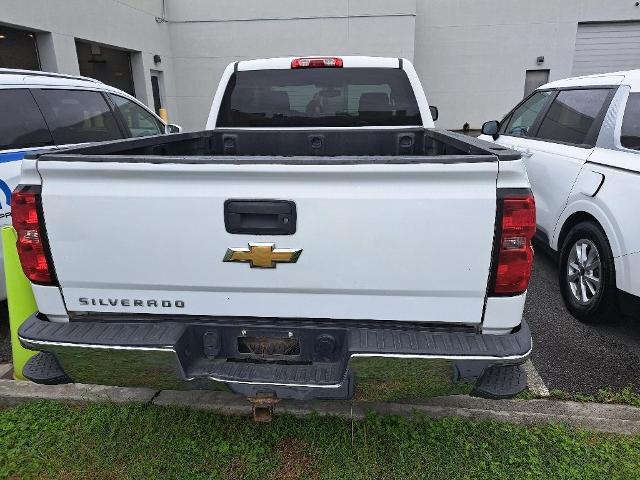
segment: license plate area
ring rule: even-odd
[[[291,359],[294,357],[299,357],[301,351],[299,338],[290,337],[251,336],[242,336],[237,338],[237,343],[238,353],[245,357],[256,357],[262,359],[270,359],[268,358],[278,359],[284,357]]]

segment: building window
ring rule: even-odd
[[[80,73],[81,75],[93,78],[124,91],[130,95],[135,96],[134,86],[131,65],[131,57],[130,52],[81,41],[76,40],[76,44]]]
[[[31,70],[40,70],[40,64],[39,60],[35,33],[31,31],[8,27],[0,25],[0,68],[11,68]]]

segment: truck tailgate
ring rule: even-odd
[[[69,312],[103,312],[144,314],[393,320],[477,324],[482,318],[490,267],[495,223],[498,162],[442,163],[424,162],[390,163],[324,162],[316,157],[313,164],[297,164],[292,156],[287,164],[265,164],[254,162],[131,163],[112,161],[38,161],[38,170],[42,179],[42,205],[55,271]],[[285,235],[230,234],[225,227],[224,206],[226,200],[286,200],[296,204],[296,233]],[[276,268],[252,268],[248,262],[223,262],[230,249],[249,250],[250,243],[273,244],[276,249],[303,249],[295,263],[276,263]]]

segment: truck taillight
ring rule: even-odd
[[[525,292],[529,283],[533,262],[533,250],[531,242],[536,230],[536,211],[534,198],[531,193],[522,194],[506,195],[498,200],[501,213],[498,235],[498,242],[494,247],[495,251],[492,294],[500,295],[517,295]]]
[[[292,60],[291,65],[291,69],[304,68],[343,68],[343,62],[342,58],[336,57],[303,57],[301,58],[296,58]]]
[[[31,282],[39,284],[50,285],[55,284],[55,276],[51,267],[46,234],[41,216],[39,187],[33,186],[19,186],[12,194],[11,201],[13,226],[17,233],[17,250],[24,273]]]

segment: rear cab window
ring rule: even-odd
[[[640,150],[640,93],[630,93],[626,105],[621,128],[621,134],[620,139],[621,145],[625,148],[636,150]]]
[[[58,145],[104,141],[124,138],[123,135],[107,102],[100,92],[84,90],[54,89],[34,89],[33,93],[43,113],[53,137],[54,142]]]
[[[30,91],[25,88],[20,89],[0,89],[0,151],[5,150],[49,146],[53,144],[53,140],[42,115]]]
[[[310,68],[289,70],[285,69],[238,71],[231,76],[224,95],[217,122],[218,127],[333,127],[384,126],[418,126],[422,124],[417,102],[408,78],[403,70],[388,68]]]

